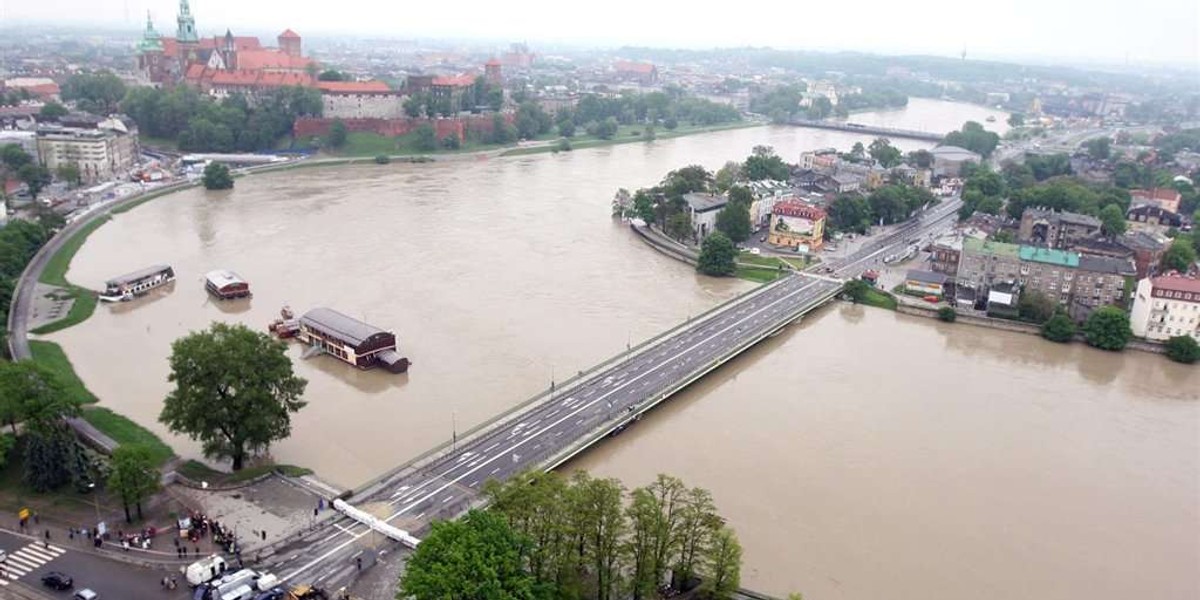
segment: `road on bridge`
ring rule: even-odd
[[[433,520],[453,518],[481,500],[480,489],[488,479],[503,480],[526,469],[551,468],[622,421],[711,370],[732,355],[785,325],[807,309],[823,302],[842,287],[840,280],[795,273],[732,301],[577,384],[549,394],[545,400],[492,427],[418,470],[403,470],[383,481],[374,491],[352,499],[356,506],[398,528],[419,533]],[[279,555],[270,568],[290,583],[311,583],[334,589],[349,582],[358,571],[354,558],[375,545],[380,535],[346,518],[324,529],[315,541]],[[833,275],[853,277],[884,256],[951,225],[960,201],[954,198],[930,209],[908,224],[868,244],[850,256],[828,265]]]

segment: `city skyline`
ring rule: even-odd
[[[679,14],[679,5],[641,5],[625,0],[607,3],[605,13],[577,17],[544,0],[525,3],[521,10],[502,13],[477,0],[462,2],[451,21],[434,5],[410,5],[400,9],[361,0],[346,0],[336,14],[296,9],[276,0],[248,4],[225,0],[191,0],[198,29],[209,36],[232,30],[268,30],[290,28],[304,35],[379,35],[392,37],[494,40],[522,39],[534,43],[603,46],[637,45],[678,48],[765,46],[787,49],[957,56],[966,51],[967,58],[1121,64],[1156,64],[1194,67],[1200,63],[1199,8],[1187,0],[1149,0],[1140,4],[1137,12],[1122,11],[1114,2],[1091,6],[1086,14],[1070,2],[1019,0],[991,12],[943,0],[926,3],[918,14],[907,6],[878,2],[861,3],[850,16],[835,4],[782,8],[761,3],[753,10]],[[50,0],[38,3],[5,4],[0,10],[0,23],[26,22],[101,25],[124,28],[142,23],[148,10],[159,30],[169,36],[174,30],[177,0],[110,0],[93,4],[81,0]],[[1162,18],[1173,13],[1183,18]]]

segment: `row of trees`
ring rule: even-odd
[[[30,194],[35,199],[42,190],[52,182],[52,175],[48,169],[40,164],[20,146],[16,144],[8,144],[0,148],[0,178],[6,179],[13,177],[25,183]],[[67,180],[73,179],[77,181],[79,177],[78,167],[72,165],[69,169],[65,168],[60,171],[60,175]]]
[[[727,598],[739,587],[742,547],[717,512],[709,491],[687,487],[679,479],[661,474],[652,484],[628,492],[618,480],[592,477],[585,472],[577,472],[568,479],[557,474],[532,473],[515,476],[506,483],[490,481],[484,487],[491,506],[489,511],[472,511],[462,520],[436,523],[406,565],[398,596],[424,600],[466,598],[638,600],[655,597],[664,588],[679,590],[701,586],[705,598]]]
[[[876,223],[891,224],[907,220],[923,207],[939,202],[938,198],[926,189],[900,184],[882,186],[865,197],[858,194],[841,194],[828,207],[828,228],[834,231],[864,233],[871,225]]]
[[[281,137],[290,134],[295,118],[302,116],[320,116],[323,107],[319,92],[313,88],[293,87],[279,88],[255,96],[253,103],[241,95],[234,95],[220,102],[187,86],[178,86],[168,91],[146,87],[131,89],[121,104],[122,110],[136,121],[142,135],[176,140],[180,150],[225,152],[238,151],[253,151],[271,149]]]
[[[963,204],[959,211],[960,218],[965,219],[975,212],[997,215],[1003,213],[1018,220],[1027,207],[1043,207],[1059,211],[1066,211],[1095,216],[1102,221],[1105,234],[1111,236],[1122,235],[1126,229],[1125,214],[1130,204],[1129,192],[1110,185],[1089,183],[1074,177],[1062,175],[1061,171],[1069,172],[1070,168],[1065,155],[1052,155],[1045,157],[1029,157],[1024,165],[1007,164],[999,174],[984,167],[967,168],[965,172],[966,179],[962,196]]]
[[[6,339],[5,327],[17,281],[28,263],[37,251],[53,234],[53,229],[46,224],[19,219],[13,219],[4,227],[0,229],[0,339]]]
[[[64,101],[72,102],[80,110],[99,115],[104,116],[117,112],[127,92],[126,87],[120,78],[108,71],[101,71],[93,73],[84,73],[72,75],[63,85],[61,91],[61,96]]]
[[[0,466],[6,462],[10,451],[19,450],[24,466],[23,481],[34,490],[40,492],[54,491],[73,483],[81,491],[87,490],[99,480],[106,480],[109,492],[122,502],[127,522],[132,520],[130,506],[136,506],[138,518],[142,518],[142,502],[158,489],[160,476],[150,451],[141,445],[122,445],[115,449],[107,464],[80,444],[66,420],[80,415],[80,407],[67,392],[56,374],[32,361],[0,362],[0,420],[11,428],[12,434],[3,434],[0,443]],[[19,421],[23,426],[19,439],[16,425]]]

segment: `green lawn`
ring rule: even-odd
[[[52,333],[75,325],[84,321],[92,315],[96,307],[98,300],[96,293],[81,287],[71,285],[67,287],[74,299],[67,315],[55,321],[43,325],[32,330],[31,333],[41,335]]]
[[[737,267],[736,276],[740,278],[759,283],[764,283],[773,281],[782,275],[785,272],[775,268],[741,267]]]
[[[85,386],[74,371],[72,365],[60,346],[52,342],[42,341],[30,341],[29,345],[34,361],[54,373],[65,388],[69,398],[81,405],[97,403],[97,399]]]
[[[895,310],[898,304],[898,302],[894,296],[886,292],[872,288],[868,290],[866,295],[863,300],[862,304],[891,310]]]
[[[73,234],[63,245],[55,255],[50,258],[39,279],[43,283],[63,287],[70,287],[65,275],[74,256],[86,240],[89,235],[109,220],[107,217],[101,217],[87,224]]]
[[[104,407],[88,407],[83,409],[83,418],[103,433],[121,445],[132,444],[142,445],[148,448],[156,464],[163,464],[174,455],[173,450],[153,433],[127,418]]]

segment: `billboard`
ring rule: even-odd
[[[800,217],[775,215],[776,223],[775,221],[774,230],[781,233],[786,232],[798,235],[812,235],[814,228],[814,223],[812,220]]]

